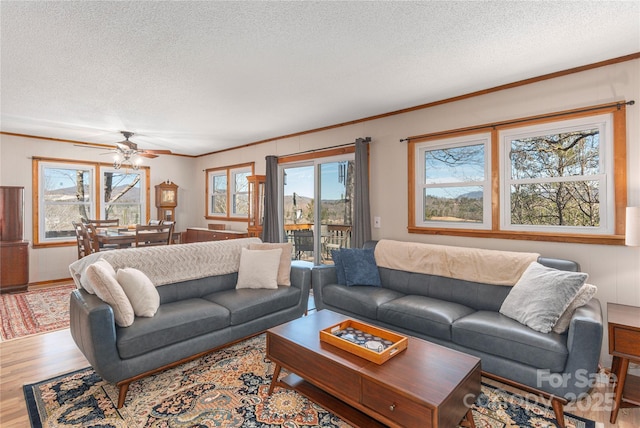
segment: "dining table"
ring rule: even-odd
[[[96,236],[100,244],[105,245],[116,245],[120,248],[127,248],[133,246],[136,240],[136,233],[135,229],[111,228],[98,228],[96,231]]]

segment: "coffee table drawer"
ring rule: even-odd
[[[343,365],[322,356],[305,348],[274,335],[269,335],[267,343],[267,355],[271,358],[282,363],[284,367],[295,373],[303,373],[305,379],[343,399],[358,401],[360,390],[360,377],[358,373]]]
[[[432,427],[432,413],[429,408],[410,400],[383,386],[363,378],[362,381],[362,403],[373,410],[405,427],[413,427],[428,428]]]

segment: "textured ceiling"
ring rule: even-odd
[[[455,2],[443,1],[403,2],[263,2],[33,1],[0,1],[1,23],[1,131],[108,144],[121,140],[118,130],[128,130],[139,134],[131,139],[147,149],[170,149],[177,153],[197,155],[262,140],[393,111],[640,51],[640,1]]]

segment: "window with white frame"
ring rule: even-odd
[[[613,172],[611,114],[589,117],[515,128],[500,131],[499,138],[501,145],[501,196],[503,201],[501,213],[501,227],[506,230],[520,230],[550,232],[554,231],[570,233],[613,233],[613,181],[611,177]]]
[[[102,181],[100,188],[102,193],[101,198],[103,202],[103,214],[101,218],[106,219],[118,219],[121,225],[139,224],[143,223],[145,208],[145,201],[143,197],[143,192],[146,188],[145,181],[145,174],[140,170],[103,168],[101,177]]]
[[[626,159],[626,102],[614,103],[485,125],[476,126],[477,134],[471,128],[409,138],[410,187],[408,232],[417,233],[604,244],[624,244],[625,207],[627,202]]]
[[[429,227],[487,229],[491,226],[490,149],[490,134],[486,133],[423,142],[416,146],[416,212],[415,216],[417,225]]]
[[[209,210],[209,215],[218,216],[226,216],[227,212],[227,171],[225,170],[220,172],[211,174],[210,177],[211,188]]]
[[[135,171],[120,171],[104,164],[85,161],[33,157],[34,182],[37,186],[37,192],[33,192],[33,227],[34,247],[69,245],[76,244],[75,230],[71,222],[85,219],[120,219],[121,224],[145,223],[148,209],[148,181],[149,167],[144,167]]]
[[[247,177],[253,174],[253,163],[207,170],[207,191],[208,197],[206,218],[216,219],[233,220],[248,220],[248,192],[249,188],[248,184]]]
[[[39,215],[37,219],[38,229],[38,243],[68,241],[70,237],[76,237],[72,221],[78,221],[82,218],[93,218],[96,211],[95,206],[95,166],[90,164],[51,162],[40,162],[37,170],[39,175],[38,186],[38,211]]]

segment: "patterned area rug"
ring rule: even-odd
[[[23,386],[32,427],[69,427],[90,426],[131,428],[136,427],[246,427],[255,428],[350,427],[344,421],[293,391],[277,388],[271,397],[267,395],[273,371],[273,364],[265,358],[265,335],[260,335],[188,363],[132,383],[124,407],[116,410],[117,388],[101,379],[90,367],[41,382]],[[527,401],[520,397],[483,384],[482,393],[476,404],[474,418],[477,428],[498,427],[556,427],[551,409]],[[567,415],[567,428],[594,428],[594,422]]]
[[[0,342],[30,335],[54,331],[69,327],[69,295],[76,286],[71,284],[12,294],[1,294],[0,311],[1,326],[0,331]]]

